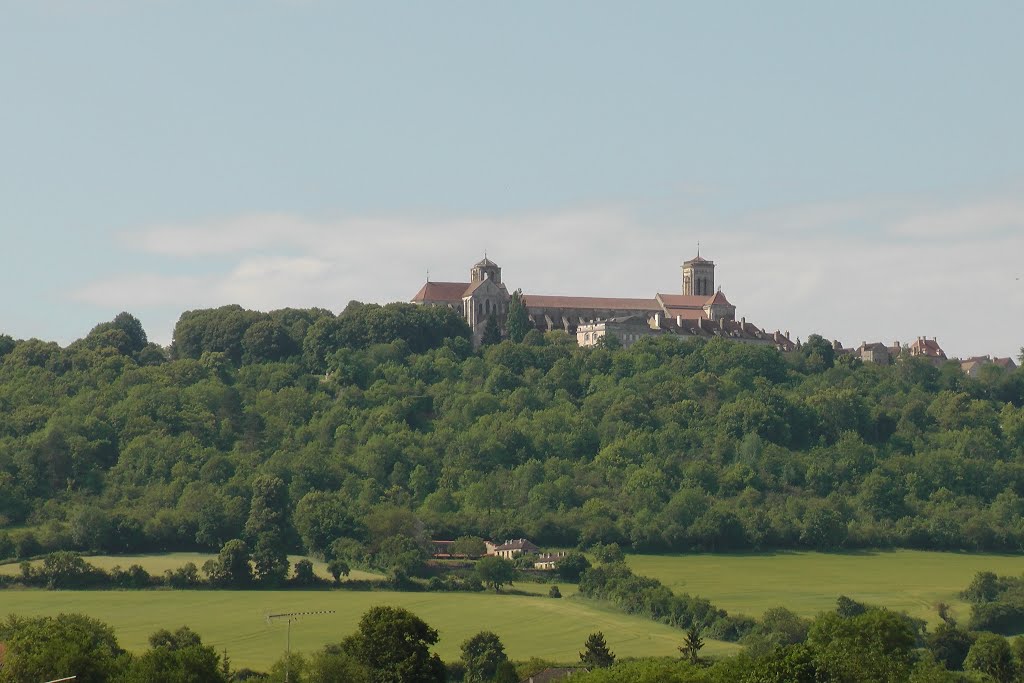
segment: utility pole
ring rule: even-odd
[[[286,650],[286,660],[285,683],[290,683],[290,632],[292,622],[304,616],[330,614],[334,614],[335,610],[321,610],[319,611],[311,611],[269,614],[266,617],[268,624],[272,624],[274,619],[284,619],[287,623]]]

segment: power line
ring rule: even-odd
[[[287,623],[286,660],[285,683],[289,683],[290,679],[290,634],[292,622],[304,616],[317,615],[334,614],[335,610],[318,610],[316,611],[308,611],[268,614],[266,617],[268,624],[272,624],[275,619],[284,619]]]

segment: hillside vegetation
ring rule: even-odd
[[[494,538],[526,536],[542,545],[571,546],[615,542],[644,552],[789,548],[827,549],[877,547],[1019,551],[1024,543],[1024,373],[998,370],[969,380],[952,364],[941,369],[913,358],[885,368],[833,357],[829,344],[814,336],[795,354],[723,341],[682,343],[671,338],[647,339],[628,349],[581,349],[565,334],[532,332],[520,343],[505,341],[473,352],[464,322],[451,310],[395,304],[384,307],[353,303],[338,317],[324,310],[246,311],[237,306],[183,313],[168,352],[149,342],[138,320],[125,313],[69,346],[0,336],[0,530],[0,558],[66,548],[108,553],[217,550],[232,539],[291,552],[386,556],[394,562],[423,551],[425,538],[470,535]]]

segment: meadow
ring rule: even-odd
[[[482,629],[492,630],[499,635],[512,659],[539,657],[565,663],[576,661],[589,632],[603,631],[613,651],[630,656],[677,655],[683,632],[639,617],[625,615],[578,597],[559,600],[537,595],[498,595],[494,593],[434,593],[331,591],[78,591],[0,590],[0,619],[11,613],[26,615],[55,615],[62,612],[81,612],[112,624],[123,647],[136,651],[145,649],[147,636],[157,629],[188,625],[219,650],[226,648],[235,666],[266,670],[285,648],[286,626],[283,622],[268,624],[266,615],[277,612],[335,610],[334,614],[309,616],[292,625],[292,650],[308,652],[338,641],[354,630],[361,615],[373,605],[392,605],[409,609],[439,631],[441,640],[435,650],[446,660],[459,659],[459,644]],[[739,651],[736,645],[709,641],[705,651],[709,655],[724,655]]]
[[[758,617],[768,608],[782,606],[809,617],[834,608],[837,596],[844,595],[858,601],[904,611],[935,625],[939,620],[934,606],[940,601],[951,605],[955,614],[964,622],[969,617],[970,607],[957,596],[979,571],[991,570],[1001,575],[1020,576],[1024,571],[1024,555],[931,552],[907,550],[846,553],[792,552],[721,554],[633,555],[627,557],[628,564],[638,574],[657,578],[677,593],[686,592],[704,597],[730,612]]]
[[[499,633],[512,659],[540,658],[573,663],[588,633],[602,629],[612,649],[622,656],[676,655],[682,632],[640,617],[625,615],[605,605],[578,597],[574,585],[560,584],[563,600],[546,598],[549,585],[523,582],[514,585],[515,594],[322,590],[254,591],[72,591],[0,590],[0,619],[11,613],[35,615],[74,611],[88,614],[114,625],[122,645],[131,650],[144,650],[148,635],[157,629],[188,625],[219,649],[226,648],[236,666],[266,669],[281,654],[285,639],[284,623],[268,624],[268,613],[335,609],[335,614],[308,616],[292,626],[293,649],[311,651],[353,632],[360,616],[371,606],[385,604],[409,608],[441,633],[437,650],[445,659],[457,659],[461,642],[484,628]],[[771,607],[782,605],[808,617],[832,608],[838,595],[907,612],[936,624],[935,603],[946,602],[966,621],[970,607],[956,596],[980,570],[1012,575],[1024,574],[1024,557],[992,554],[943,553],[900,550],[856,553],[783,552],[758,554],[629,555],[626,559],[636,573],[658,578],[674,591],[700,595],[731,612],[758,616]],[[138,563],[155,575],[190,561],[200,566],[212,555],[176,552],[168,555],[102,556],[88,558],[91,563],[106,568]],[[735,644],[709,641],[704,654],[721,657],[739,651]],[[17,573],[17,564],[0,565],[0,573]],[[371,579],[378,575],[355,571],[352,578]],[[325,564],[314,562],[317,573],[327,577]]]

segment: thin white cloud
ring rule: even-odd
[[[718,282],[746,319],[769,329],[787,329],[803,338],[815,331],[850,345],[865,341],[910,340],[919,335],[937,336],[950,354],[1014,353],[1024,341],[1024,279],[1018,256],[1024,252],[1024,228],[1006,230],[1023,216],[1014,202],[1000,198],[941,209],[916,201],[846,202],[798,206],[717,220],[692,209],[645,219],[620,207],[595,207],[504,216],[370,216],[320,220],[285,214],[250,215],[194,224],[153,226],[124,236],[131,248],[163,257],[172,272],[199,259],[219,265],[211,275],[121,275],[89,284],[74,294],[77,300],[109,308],[160,308],[165,319],[150,336],[168,342],[176,315],[185,309],[233,303],[264,310],[286,306],[320,306],[340,311],[350,299],[381,302],[410,299],[422,283],[429,267],[432,280],[467,280],[469,267],[485,251],[503,266],[505,283],[528,293],[639,296],[679,290],[679,264],[701,239],[702,253],[718,262]],[[672,221],[677,214],[687,216],[685,225]],[[969,244],[956,238],[971,234]]]
[[[950,238],[974,239],[981,234],[1013,230],[1019,233],[1024,232],[1024,201],[994,201],[985,203],[977,203],[936,211],[930,211],[910,216],[895,225],[892,232],[897,235],[925,239]]]

